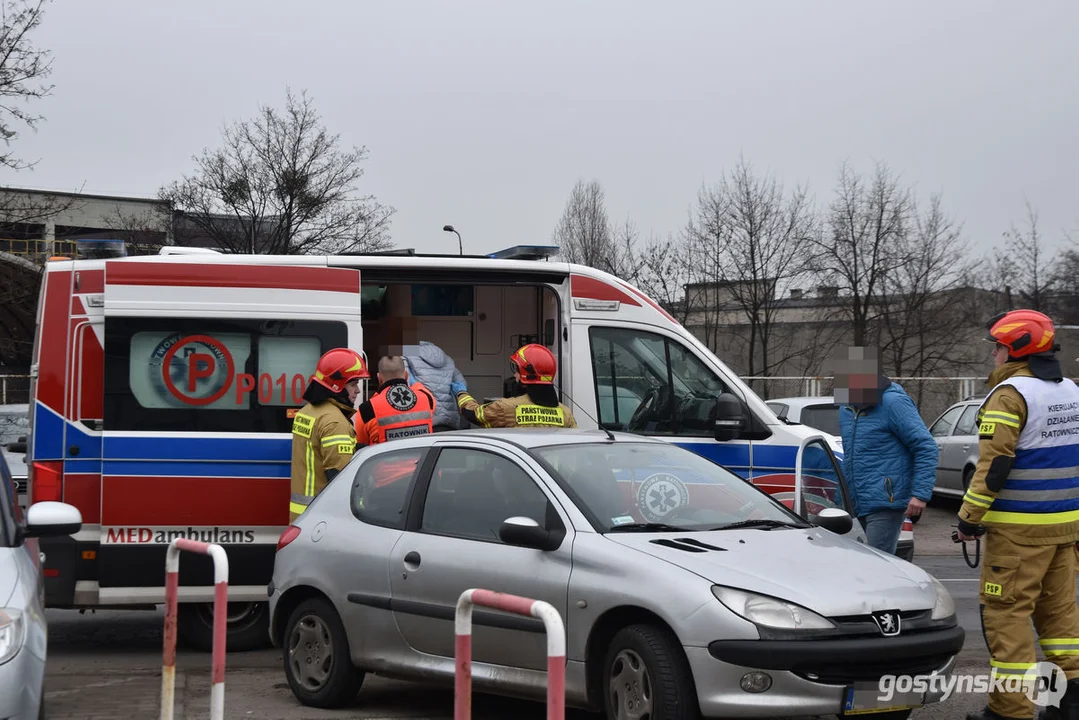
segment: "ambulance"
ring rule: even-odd
[[[475,398],[504,397],[511,374],[509,355],[521,345],[537,342],[551,348],[560,362],[556,385],[582,427],[604,428],[666,439],[724,465],[810,519],[823,507],[851,508],[834,438],[806,426],[785,424],[722,361],[645,293],[609,273],[550,259],[558,248],[519,246],[486,256],[375,254],[308,256],[238,255],[171,246],[152,256],[126,256],[122,246],[108,257],[51,259],[44,269],[33,350],[28,502],[63,501],[82,511],[82,531],[42,542],[48,608],[154,607],[165,602],[165,548],[177,536],[223,545],[229,560],[228,650],[252,649],[267,643],[267,591],[279,537],[289,523],[290,426],[318,357],[333,347],[361,349],[371,361],[427,340],[453,357]],[[179,632],[190,647],[212,648],[213,567],[210,558],[186,553],[179,562]],[[687,501],[693,487],[671,483],[648,494],[646,514],[657,523]],[[848,536],[865,543],[862,527],[854,521]]]

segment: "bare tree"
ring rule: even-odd
[[[884,271],[881,293],[876,300],[880,326],[882,354],[897,376],[910,375],[920,376],[956,371],[963,367],[964,347],[968,341],[965,330],[979,323],[978,307],[969,292],[982,261],[971,258],[969,244],[964,238],[961,226],[945,214],[940,195],[933,195],[922,213],[912,199],[912,221],[896,238],[896,253],[901,261]]]
[[[834,200],[830,205],[829,232],[821,234],[812,244],[814,270],[825,277],[834,278],[847,297],[840,315],[851,324],[853,344],[862,346],[879,341],[876,324],[881,294],[886,291],[886,275],[896,270],[904,262],[899,247],[910,223],[912,204],[910,192],[901,186],[885,163],[877,163],[874,174],[867,183],[845,163],[841,167]]]
[[[588,182],[579,179],[574,186],[553,234],[553,241],[559,246],[566,261],[589,266],[612,273],[616,262],[616,248],[613,230],[605,207],[605,194],[599,182],[595,180]]]
[[[0,135],[8,149],[18,133],[14,125],[23,124],[34,130],[43,118],[24,109],[22,104],[48,96],[54,87],[41,82],[52,74],[50,51],[39,50],[32,44],[30,36],[40,24],[44,14],[43,8],[48,0],[3,0],[0,10]],[[16,170],[32,167],[35,163],[24,163],[10,151],[0,153],[0,165]]]
[[[653,237],[638,253],[639,270],[637,280],[641,290],[651,297],[681,323],[686,324],[689,313],[690,305],[686,300],[686,287],[689,275],[688,271],[689,265],[683,244],[670,235],[664,242]]]
[[[224,252],[277,254],[340,253],[389,249],[389,225],[394,209],[381,205],[372,196],[355,197],[355,183],[364,175],[360,164],[368,157],[366,148],[339,149],[339,135],[331,135],[324,127],[306,91],[297,99],[289,90],[283,112],[263,106],[255,120],[244,120],[223,129],[223,147],[195,157],[197,172],[161,189],[159,197],[182,212],[182,219]]]
[[[1005,293],[1009,308],[1019,306],[1048,313],[1052,312],[1052,297],[1057,278],[1053,275],[1052,268],[1056,263],[1039,228],[1039,215],[1028,199],[1025,203],[1026,211],[1026,227],[1021,230],[1013,223],[1008,231],[1004,232],[1005,247],[993,248],[992,275],[996,279],[997,288]]]
[[[748,375],[767,375],[786,358],[774,357],[773,339],[775,322],[791,286],[803,276],[807,269],[805,247],[813,233],[815,219],[804,189],[795,189],[788,199],[781,184],[772,178],[758,178],[746,161],[742,160],[715,188],[701,190],[697,220],[689,223],[688,234],[696,245],[710,249],[715,255],[711,267],[732,278],[719,289],[717,302],[729,302],[745,320],[747,337],[743,338],[748,352]]]

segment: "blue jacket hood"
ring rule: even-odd
[[[465,382],[462,373],[457,369],[453,359],[438,346],[426,341],[422,341],[415,347],[406,350],[405,360],[413,380],[421,382],[436,398],[436,407],[433,421],[435,425],[443,425],[455,429],[464,429],[469,426],[458,410],[456,399],[450,389],[451,382]]]

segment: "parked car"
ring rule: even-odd
[[[44,578],[37,537],[73,534],[81,529],[82,519],[78,510],[70,505],[57,502],[36,502],[24,515],[16,500],[13,479],[4,458],[0,455],[0,718],[44,718],[43,696],[44,676],[47,652],[47,626],[44,609]]]
[[[924,570],[844,536],[854,521],[834,506],[801,518],[758,487],[695,453],[662,440],[594,430],[515,430],[457,430],[364,448],[280,537],[269,594],[272,642],[282,649],[284,673],[295,697],[306,706],[333,707],[353,702],[367,672],[448,684],[455,675],[455,605],[465,589],[482,588],[544,601],[554,607],[566,624],[566,705],[603,712],[609,720],[631,717],[747,717],[832,714],[877,705],[882,674],[950,673],[965,638],[947,589]],[[546,690],[546,641],[541,621],[477,607],[473,613],[471,678],[477,691],[543,700]],[[940,694],[894,699],[891,718],[908,718],[912,707],[941,700]]]
[[[979,441],[977,435],[977,412],[984,399],[980,397],[972,397],[953,405],[943,412],[929,427],[940,452],[934,492],[942,496],[962,497],[965,493],[977,464],[979,453]]]
[[[0,451],[15,482],[17,502],[22,509],[26,509],[26,494],[28,477],[26,460],[27,448],[27,439],[29,435],[29,404],[8,404],[0,405]]]
[[[834,436],[838,446],[842,449],[842,440],[840,435],[838,407],[834,404],[833,396],[807,396],[782,398],[767,401],[768,405],[779,418],[787,422],[804,424]],[[906,517],[903,522],[895,554],[909,562],[913,562],[915,545],[913,526],[917,518]]]

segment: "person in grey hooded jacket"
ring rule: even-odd
[[[404,357],[413,380],[421,382],[435,396],[437,403],[433,419],[434,431],[466,429],[470,426],[458,411],[456,398],[451,391],[451,383],[459,382],[464,383],[463,375],[456,367],[454,361],[439,346],[422,340],[419,345],[406,348]]]

